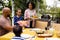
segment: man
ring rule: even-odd
[[[11,8],[6,7],[4,8],[3,8],[2,12],[2,16],[0,18],[0,36],[1,36],[7,33],[12,30],[12,28],[11,23],[9,18],[11,10],[9,9]]]

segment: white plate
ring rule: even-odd
[[[30,30],[35,31],[40,31],[42,29],[37,28],[33,28]]]
[[[26,39],[32,38],[34,36],[27,34],[21,34],[21,38],[22,37]]]
[[[47,36],[52,36],[54,34],[38,34],[38,36],[44,36],[42,37]]]

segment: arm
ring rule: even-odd
[[[0,19],[0,25],[5,29],[9,31],[10,31],[14,28],[7,22],[2,20],[2,22]]]
[[[30,20],[30,16],[28,12],[29,11],[25,11],[24,16],[25,21],[26,20]]]
[[[14,17],[14,25],[18,24],[17,23],[17,19],[15,15]]]

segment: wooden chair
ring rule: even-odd
[[[36,26],[36,28],[45,29],[46,26],[47,28],[47,23],[49,22],[45,21],[39,21],[41,20],[38,21],[37,19],[36,24],[35,28]]]
[[[54,24],[52,26],[55,30],[60,31],[60,24],[56,23],[52,23]]]

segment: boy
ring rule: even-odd
[[[23,40],[25,39],[21,37],[22,29],[23,28],[18,25],[15,25],[14,29],[13,27],[13,32],[15,35],[16,36],[11,39],[13,40]],[[17,26],[18,26],[18,27],[17,28]]]
[[[16,12],[15,16],[14,17],[14,25],[18,25],[17,22],[24,19],[23,18],[21,15],[22,13],[21,9],[17,9]]]

